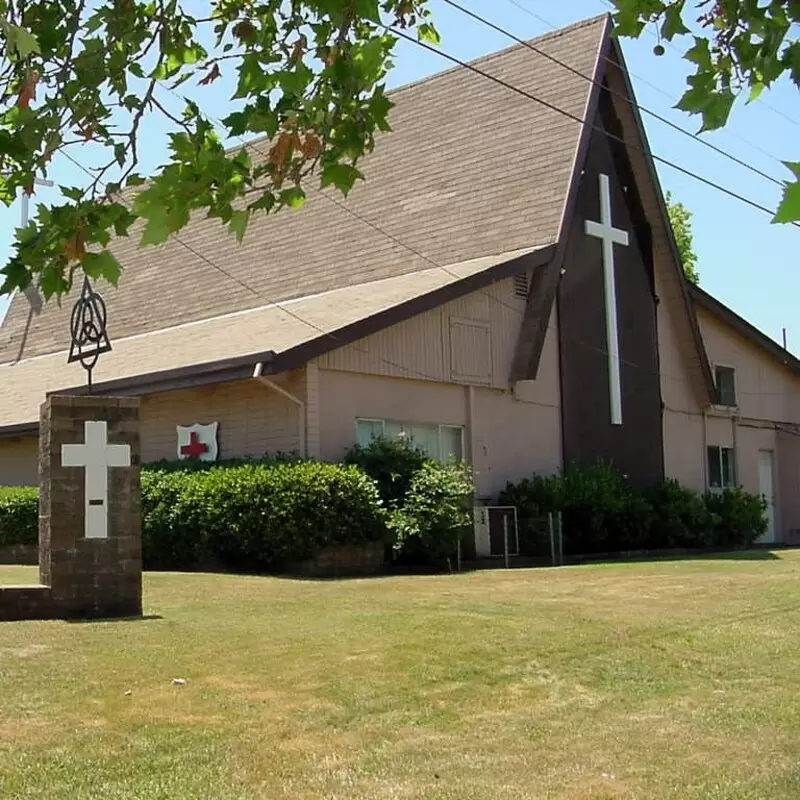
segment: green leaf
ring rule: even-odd
[[[750,89],[747,101],[748,104],[756,100],[761,94],[765,88],[765,84],[759,82],[755,82],[750,88]]]
[[[321,183],[322,188],[333,185],[338,189],[346,196],[352,188],[357,179],[363,179],[363,175],[358,169],[351,165],[345,164],[329,164],[323,167]]]
[[[3,21],[0,25],[5,36],[8,48],[16,57],[22,60],[26,59],[30,54],[41,54],[40,45],[37,36],[30,32],[26,28]]]
[[[796,178],[800,179],[800,162],[783,161],[784,165],[793,172]]]
[[[137,173],[133,173],[127,176],[126,183],[126,187],[134,187],[139,186],[145,183],[145,179]]]
[[[735,100],[735,96],[730,89],[725,89],[719,92],[712,92],[702,109],[703,123],[701,131],[713,130],[723,127],[727,122],[733,104]]]
[[[67,198],[77,202],[81,201],[85,193],[85,190],[79,187],[73,187],[59,186],[61,193]]]
[[[661,31],[662,35],[667,41],[671,41],[675,36],[685,34],[690,32],[684,23],[682,17],[684,2],[680,0],[680,2],[666,6]]]
[[[787,223],[800,221],[800,180],[796,180],[795,182],[786,184],[781,202],[772,220],[773,223]],[[800,165],[796,166],[800,169]]]
[[[437,45],[441,44],[441,36],[433,25],[429,23],[423,23],[418,26],[417,32],[419,40]]]
[[[85,272],[91,278],[102,278],[106,280],[114,286],[117,286],[122,267],[116,257],[109,250],[103,250],[99,252],[87,252],[83,260],[82,265]]]
[[[299,187],[291,187],[280,192],[280,202],[283,204],[295,209],[301,208],[304,204],[306,197],[305,192]]]
[[[249,210],[235,210],[232,215],[228,226],[230,231],[235,234],[238,242],[241,243],[244,237],[249,222],[250,214]]]
[[[685,52],[684,58],[689,61],[696,64],[704,71],[709,71],[713,68],[711,55],[708,40],[704,38],[694,37],[695,44]]]

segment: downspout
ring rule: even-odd
[[[259,362],[254,365],[253,378],[258,381],[267,386],[296,404],[298,408],[299,436],[299,449],[302,456],[306,458],[308,454],[307,449],[305,402],[292,394],[273,381],[263,375],[264,362]]]

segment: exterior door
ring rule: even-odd
[[[756,540],[760,543],[773,543],[777,541],[775,520],[774,459],[773,452],[768,450],[759,450],[759,492],[765,498],[767,505],[765,513],[768,525],[766,533]]]

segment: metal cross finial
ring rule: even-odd
[[[72,310],[70,326],[71,334],[71,342],[68,363],[79,361],[88,374],[88,388],[90,395],[92,390],[92,371],[100,355],[112,350],[107,333],[107,315],[105,303],[102,298],[92,287],[87,276],[85,277],[82,291]]]

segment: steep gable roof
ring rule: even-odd
[[[339,288],[396,277],[448,264],[556,242],[581,129],[579,123],[463,68],[455,68],[393,92],[392,132],[380,137],[375,152],[362,163],[367,180],[355,188],[345,203],[331,193],[311,189],[304,209],[254,218],[240,247],[218,223],[196,216],[184,231],[159,248],[138,249],[136,235],[112,244],[124,270],[118,290],[105,289],[112,340]],[[579,117],[584,112],[591,84],[519,45],[476,61],[480,68]],[[69,301],[61,309],[50,303],[38,314],[32,313],[25,296],[17,294],[0,334],[0,362],[9,362],[62,350],[67,342]],[[600,39],[606,34],[606,16],[575,24],[534,40],[537,46],[585,74],[594,72]]]
[[[537,275],[526,310],[512,372],[512,380],[534,379],[560,278],[563,257],[580,182],[593,130],[607,135],[622,169],[630,175],[631,189],[635,192],[654,242],[661,239],[671,254],[664,274],[666,297],[659,299],[669,301],[679,308],[681,342],[699,402],[706,404],[714,402],[715,392],[712,374],[686,284],[678,251],[654,163],[621,49],[612,35],[609,18],[600,44],[595,72],[590,73],[591,88],[583,115],[584,123],[576,155],[556,253],[548,268]]]

